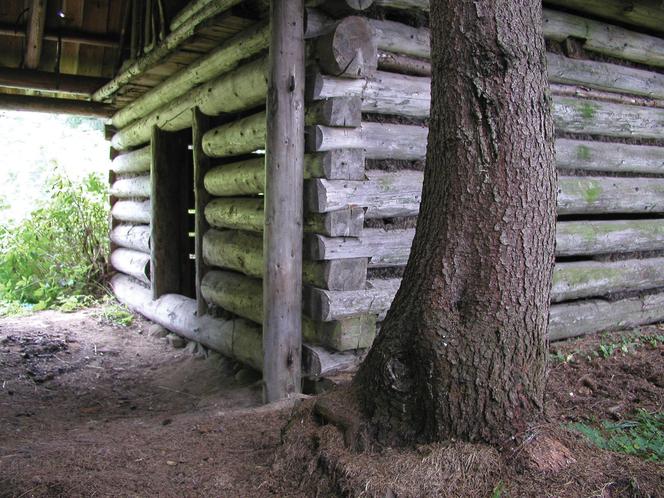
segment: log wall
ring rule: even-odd
[[[427,28],[408,25],[407,9],[428,10],[428,0],[379,0],[364,2],[328,1],[306,10],[304,31],[308,72],[306,76],[302,275],[302,336],[317,365],[348,365],[354,355],[328,355],[323,349],[348,352],[369,347],[398,287],[400,270],[407,262],[419,207],[430,104],[430,34]],[[664,298],[664,259],[664,37],[636,20],[613,26],[590,8],[574,13],[574,0],[560,1],[566,12],[545,8],[543,23],[556,129],[556,158],[559,175],[557,250],[550,337],[556,339],[664,319],[656,304]],[[112,117],[118,130],[111,142],[118,154],[112,166],[113,265],[131,285],[154,285],[144,256],[155,252],[149,232],[156,186],[150,176],[154,127],[167,133],[192,129],[195,207],[196,311],[199,317],[224,315],[256,333],[263,321],[263,277],[265,273],[265,219],[267,111],[270,26],[260,21],[165,81]],[[238,358],[257,367],[261,353],[242,351]],[[138,307],[152,313],[160,306],[142,303]],[[174,330],[189,337],[180,324]]]

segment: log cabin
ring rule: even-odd
[[[106,118],[112,165],[109,177],[112,290],[121,302],[169,330],[262,371],[268,402],[299,392],[302,377],[315,378],[353,366],[370,345],[397,290],[414,235],[422,185],[430,102],[431,58],[427,0],[305,0],[207,0],[7,0],[0,11],[0,108],[97,115]],[[545,0],[542,21],[556,130],[556,163],[559,173],[557,240],[549,335],[550,341],[664,321],[664,8],[659,0]]]

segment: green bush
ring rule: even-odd
[[[48,199],[36,206],[29,217],[17,223],[8,223],[0,226],[0,299],[6,303],[18,303],[32,305],[33,309],[59,308],[65,310],[71,310],[90,304],[103,293],[103,281],[105,272],[108,248],[106,240],[108,227],[107,216],[106,183],[99,175],[91,174],[79,182],[74,182],[59,173],[50,180]],[[12,309],[5,305],[3,309]]]

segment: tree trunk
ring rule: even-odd
[[[450,438],[504,444],[527,429],[542,411],[546,367],[546,331],[554,254],[556,183],[553,155],[553,126],[549,111],[540,3],[530,0],[509,0],[497,6],[495,2],[431,2],[433,72],[431,124],[421,208],[413,248],[401,286],[379,335],[355,379],[359,400],[379,441],[392,444],[440,440]]]

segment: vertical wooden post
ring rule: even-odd
[[[209,226],[204,215],[205,207],[211,199],[204,186],[204,176],[210,168],[210,160],[202,150],[202,137],[210,128],[210,118],[195,107],[192,111],[192,135],[194,170],[195,214],[195,239],[196,275],[195,282],[198,316],[201,316],[207,312],[207,305],[201,294],[201,282],[204,275],[209,269],[203,260],[202,249],[202,239]]]
[[[32,0],[30,4],[30,12],[28,24],[24,64],[27,69],[36,69],[40,61],[43,43],[43,38],[46,14],[46,0]]]
[[[270,6],[271,38],[270,43],[267,112],[265,219],[264,244],[264,284],[263,288],[264,320],[263,331],[265,400],[270,402],[284,398],[301,391],[301,356],[302,258],[304,123],[304,42],[303,29],[304,9],[303,0],[272,0]]]

